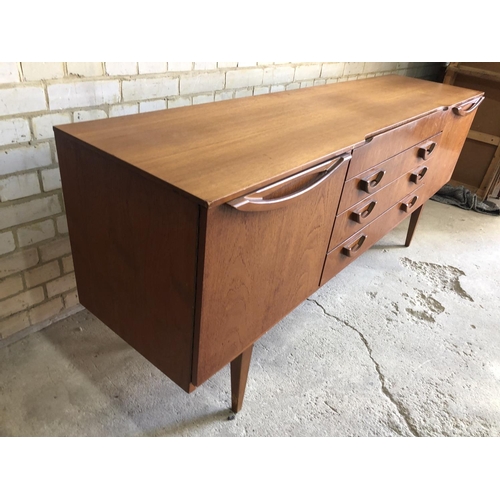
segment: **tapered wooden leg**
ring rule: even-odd
[[[423,205],[422,205],[411,214],[410,221],[407,234],[405,245],[407,247],[409,247],[411,243],[417,224],[422,210],[423,209]]]
[[[253,347],[253,344],[231,362],[231,380],[232,402],[232,410],[235,414],[240,411],[242,407],[245,391],[249,368]]]

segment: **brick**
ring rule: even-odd
[[[39,260],[36,247],[32,249],[21,251],[0,259],[0,279],[35,266]]]
[[[64,309],[63,301],[61,297],[56,298],[42,304],[32,308],[29,312],[29,316],[31,324],[34,325],[50,319],[54,317]]]
[[[180,94],[190,94],[214,91],[224,89],[224,73],[189,73],[191,74],[181,75],[180,80]]]
[[[167,62],[139,62],[139,74],[147,74],[162,73],[166,72],[167,68]]]
[[[138,114],[138,104],[118,104],[110,107],[109,110],[109,117],[122,116],[134,114]]]
[[[312,86],[314,85],[314,81],[310,80],[308,81],[304,81],[300,83],[301,88],[313,87]]]
[[[208,103],[214,101],[214,95],[212,94],[204,94],[202,95],[198,95],[193,97],[193,105],[200,104]]]
[[[111,76],[120,75],[120,76],[127,75],[137,75],[137,62],[106,62],[105,64],[106,70],[106,74]]]
[[[222,91],[220,92],[216,92],[215,97],[215,101],[220,101],[232,99],[234,96],[234,92],[232,91]]]
[[[26,309],[43,301],[45,297],[42,286],[34,289],[28,290],[19,294],[4,300],[0,302],[0,318],[6,317]]]
[[[55,260],[49,263],[25,272],[24,275],[27,287],[31,288],[59,277],[60,275],[60,269],[58,261]]]
[[[286,90],[285,85],[272,85],[270,91],[271,93],[284,91]]]
[[[291,83],[286,86],[286,90],[292,90],[299,89],[300,87],[300,83],[296,82],[292,82],[294,83]]]
[[[180,97],[178,98],[172,99],[168,99],[167,103],[168,109],[191,105],[192,103],[191,98],[189,97]]]
[[[148,101],[147,101],[139,103],[139,110],[141,113],[146,112],[161,110],[163,110],[167,108],[167,103],[165,99],[160,100]]]
[[[7,231],[9,232],[0,233],[0,255],[3,255],[13,251],[15,248],[15,243],[13,234],[11,231]]]
[[[253,95],[253,91],[250,89],[245,89],[243,90],[239,90],[235,92],[235,97],[238,98],[251,96]]]
[[[362,62],[346,62],[345,65],[344,69],[344,73],[343,75],[348,77],[353,75],[357,75],[363,73],[364,64],[366,63]]]
[[[13,83],[21,81],[19,75],[18,67],[16,62],[0,62],[0,84],[5,83]]]
[[[252,67],[257,66],[257,62],[238,62],[238,67],[241,68],[248,67]]]
[[[335,63],[323,63],[321,71],[321,78],[339,78],[343,75],[345,63],[341,62],[337,62]]]
[[[398,63],[386,62],[365,62],[363,70],[364,73],[372,73],[390,71],[396,70],[398,66]],[[354,62],[349,64],[355,64]]]
[[[104,104],[114,104],[120,101],[120,97],[119,84],[118,80],[107,80],[103,81],[81,81],[48,85],[49,106],[51,110],[97,106]]]
[[[270,67],[264,69],[263,80],[263,85],[269,85],[284,84],[292,82],[294,78],[295,68],[290,66],[279,66],[277,67]]]
[[[257,65],[260,66],[269,66],[274,64],[278,64],[277,63],[271,62],[257,62]]]
[[[41,258],[43,262],[49,261],[67,254],[71,253],[71,248],[69,238],[62,238],[64,239],[59,239],[52,242],[39,247]]]
[[[33,129],[34,135],[36,139],[48,139],[54,137],[53,126],[65,124],[71,122],[71,113],[54,113],[36,117],[32,118]]]
[[[319,77],[321,70],[321,64],[315,64],[313,65],[307,65],[297,66],[295,72],[295,81],[311,80]]]
[[[44,192],[46,192],[61,188],[61,181],[60,172],[59,168],[55,168],[51,169],[42,170],[41,172],[43,188]]]
[[[258,96],[256,95],[268,94],[270,90],[270,88],[268,87],[256,87],[255,86],[253,95]]]
[[[68,232],[68,228],[67,219],[65,215],[61,215],[63,216],[57,217],[56,221],[57,229],[58,233],[63,234],[67,234]]]
[[[218,68],[224,69],[229,68],[236,68],[238,64],[237,62],[218,62],[217,64]]]
[[[71,255],[67,256],[62,259],[63,271],[65,274],[70,272],[74,271],[74,266],[73,259]]]
[[[18,86],[14,88],[10,88],[0,89],[0,116],[21,114],[44,110],[47,108],[46,104],[44,91],[41,87],[29,86]]]
[[[126,101],[133,101],[158,98],[176,95],[178,95],[178,78],[163,77],[161,78],[143,78],[127,81],[123,81],[122,86],[123,99]]]
[[[68,291],[76,287],[76,281],[74,273],[70,273],[50,282],[46,284],[47,293],[49,298],[60,294]]]
[[[57,195],[53,195],[37,199],[0,208],[0,229],[9,228],[17,225],[51,216],[61,212],[61,207]]]
[[[324,85],[326,84],[326,80],[324,79],[318,79],[314,80],[314,86],[319,86]]]
[[[14,295],[23,290],[23,284],[21,276],[13,276],[0,281],[0,300],[8,297]]]
[[[68,74],[78,76],[88,77],[99,76],[103,76],[103,67],[101,62],[68,62],[67,64]]]
[[[21,64],[22,70],[25,80],[29,81],[46,80],[60,78],[64,76],[63,62],[22,62]]]
[[[168,62],[168,71],[176,72],[187,71],[191,71],[192,69],[192,62]]]
[[[72,307],[73,307],[79,304],[79,299],[77,290],[74,290],[63,295],[64,305],[66,309]]]
[[[55,236],[55,228],[53,220],[49,219],[49,220],[42,221],[31,225],[20,228],[17,231],[19,246],[23,247],[49,239]]]
[[[8,149],[0,152],[0,175],[2,175],[45,166],[52,164],[52,158],[49,143],[41,143],[33,146],[26,146]]]
[[[217,62],[195,62],[194,65],[194,70],[199,70],[203,71],[212,70],[217,68]]]
[[[73,113],[74,122],[81,122],[102,119],[107,118],[107,114],[104,110],[98,109],[94,109],[92,110],[84,110],[78,111]]]
[[[228,71],[226,75],[226,89],[236,88],[240,88],[261,85],[263,77],[263,68],[256,68],[254,69],[246,69],[240,70]]]
[[[0,201],[2,202],[14,200],[40,193],[41,191],[37,173],[33,172],[31,173],[16,175],[0,179]]]
[[[28,120],[20,118],[15,119],[1,120],[0,123],[0,146],[29,141],[31,137]]]
[[[30,323],[29,322],[29,317],[27,311],[23,311],[0,322],[0,338],[4,339],[28,327]]]

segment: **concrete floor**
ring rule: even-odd
[[[231,421],[228,366],[189,396],[85,310],[0,350],[0,436],[500,436],[500,218],[465,211],[430,201],[425,208],[411,248],[402,247],[407,223],[402,224],[273,328],[255,346],[243,410]]]

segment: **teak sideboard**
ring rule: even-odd
[[[411,241],[423,204],[450,179],[483,92],[400,76],[387,76],[116,118],[54,127],[80,303],[188,393],[231,362],[232,410],[241,410],[253,344],[270,328],[407,217],[411,216],[406,245]]]

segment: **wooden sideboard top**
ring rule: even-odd
[[[142,171],[165,182],[205,206],[218,205],[244,193],[285,177],[364,142],[366,138],[436,109],[465,101],[483,93],[477,91],[406,77],[392,75],[384,77],[367,79],[237,99],[96,121],[55,126],[56,133],[65,133]]]

